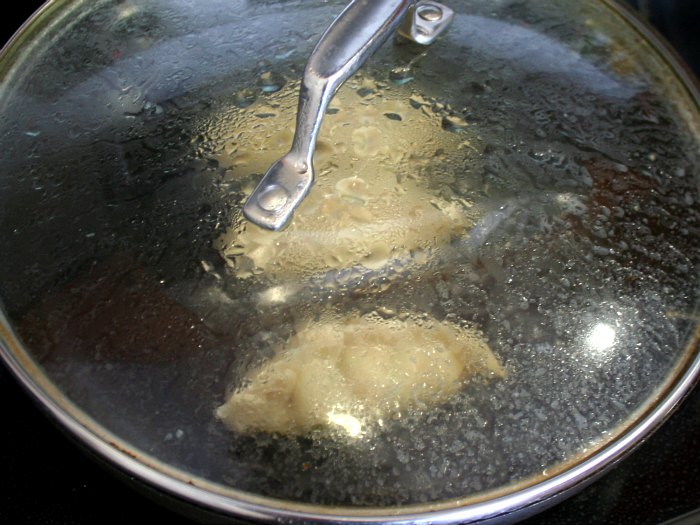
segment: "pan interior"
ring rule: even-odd
[[[698,321],[700,226],[698,173],[700,145],[698,108],[670,66],[632,27],[601,2],[449,0],[457,16],[446,35],[428,49],[391,41],[338,93],[321,132],[314,200],[338,193],[338,207],[364,209],[386,192],[357,241],[369,251],[337,245],[336,226],[325,227],[322,202],[285,234],[286,250],[245,223],[239,209],[262,172],[289,147],[301,71],[319,35],[342,8],[343,2],[130,0],[67,3],[45,15],[38,34],[5,54],[0,99],[0,246],[0,295],[6,316],[43,373],[99,425],[150,457],[221,487],[294,502],[359,508],[413,505],[506,491],[559,472],[614,439],[653,405],[696,350],[689,346]],[[261,367],[301,329],[345,323],[348,318],[426,326],[438,323],[479,334],[498,362],[498,371],[465,377],[450,397],[396,411],[358,433],[317,427],[301,434],[234,431],[215,416],[218,409],[256,367]],[[391,198],[404,193],[426,219],[419,223]],[[392,221],[397,225],[387,232],[371,228]]]

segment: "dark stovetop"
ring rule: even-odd
[[[2,402],[4,423],[0,427],[0,523],[48,525],[93,524],[110,517],[120,523],[136,518],[144,522],[165,521],[171,525],[186,524],[190,521],[150,501],[89,459],[48,420],[16,383],[4,367],[0,364],[0,398]],[[700,389],[696,389],[664,426],[628,457],[599,480],[569,499],[523,523],[527,525],[609,524],[624,525],[656,524],[677,518],[700,507]],[[628,0],[644,11],[700,75],[700,0]],[[40,3],[35,0],[13,4],[15,11],[4,15],[6,25],[0,40],[5,40]],[[700,512],[677,522],[684,525],[700,524]]]

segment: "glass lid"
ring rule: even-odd
[[[192,486],[191,498],[222,509],[226,501],[324,514],[393,515],[456,508],[533,488],[605,452],[658,408],[696,359],[700,249],[700,112],[682,76],[639,28],[606,2],[550,0],[448,0],[456,15],[449,29],[429,47],[393,38],[338,91],[326,114],[314,160],[316,182],[286,230],[271,232],[247,222],[240,209],[264,172],[292,145],[301,75],[316,42],[344,5],[343,1],[100,0],[51,2],[5,50],[0,63],[0,246],[0,297],[5,316],[0,334],[4,357],[42,399],[110,447],[152,472]],[[223,499],[205,501],[199,487]]]

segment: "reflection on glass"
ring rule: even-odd
[[[358,437],[362,431],[362,423],[355,417],[346,413],[342,413],[328,412],[328,421],[332,424],[340,426],[350,437]]]
[[[131,17],[137,13],[141,8],[137,6],[130,2],[120,5],[117,9],[117,15],[119,20],[124,20]]]
[[[610,349],[614,345],[616,338],[616,332],[614,328],[608,324],[598,322],[588,336],[586,341],[589,348],[595,351],[600,352]]]
[[[273,286],[257,294],[258,302],[261,306],[282,304],[287,303],[289,299],[299,291],[299,286],[287,283]]]

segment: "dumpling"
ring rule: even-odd
[[[460,389],[464,380],[474,375],[504,377],[505,371],[480,334],[473,330],[438,321],[387,320],[364,316],[340,320],[311,323],[299,329],[272,358],[247,374],[242,384],[215,413],[232,430],[243,433],[262,432],[296,435],[304,435],[315,429],[337,430],[354,436],[360,435],[367,427],[412,409],[423,408],[446,401]]]
[[[289,227],[281,232],[273,232],[246,222],[240,231],[229,231],[220,242],[221,250],[228,261],[239,259],[236,266],[238,277],[246,277],[249,266],[280,277],[361,266],[370,270],[378,270],[413,250],[427,249],[448,244],[466,229],[467,221],[458,204],[446,202],[431,196],[417,185],[409,183],[397,187],[394,174],[379,170],[370,178],[352,176],[339,180],[331,192],[312,191],[295,215]],[[248,266],[239,258],[247,259]]]
[[[290,225],[283,232],[272,232],[247,222],[231,226],[214,244],[238,277],[245,278],[260,272],[282,279],[360,266],[371,271],[380,269],[415,252],[422,252],[447,244],[459,237],[474,224],[474,210],[455,200],[441,197],[434,188],[445,188],[440,178],[445,176],[439,165],[438,147],[456,150],[463,137],[442,130],[438,119],[412,107],[407,99],[393,100],[376,97],[371,104],[342,89],[333,103],[337,112],[327,115],[314,160],[317,176],[312,190],[296,211]],[[256,124],[255,133],[248,136],[243,131],[237,147],[246,151],[241,165],[234,165],[234,173],[246,171],[264,173],[291,142],[293,134],[287,129],[275,131],[264,127],[278,125],[263,120]]]

